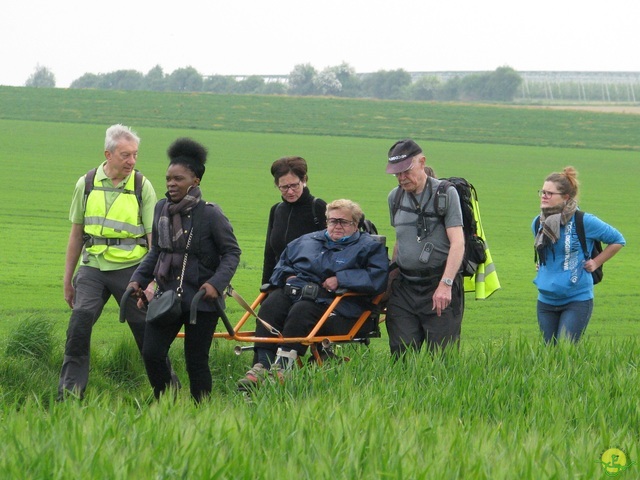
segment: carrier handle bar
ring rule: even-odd
[[[235,332],[233,327],[230,322],[223,307],[220,297],[217,297],[214,301],[215,305],[229,335],[234,336]],[[194,296],[190,308],[190,324],[196,324],[197,318],[197,306],[202,298],[206,293],[204,289],[198,291]]]

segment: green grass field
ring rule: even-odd
[[[0,334],[4,355],[0,372],[0,411],[5,451],[0,471],[7,478],[276,478],[280,473],[327,478],[600,478],[606,476],[597,463],[603,450],[616,445],[637,461],[639,424],[637,357],[640,345],[637,265],[639,228],[634,209],[638,203],[640,116],[471,106],[347,100],[46,90],[1,87],[0,92],[0,154],[12,187],[0,190],[2,228]],[[116,121],[132,125],[142,138],[138,165],[162,196],[167,146],[178,136],[191,136],[209,147],[210,158],[203,182],[204,198],[219,203],[233,224],[244,254],[233,285],[245,297],[256,296],[259,281],[268,208],[280,198],[268,172],[272,161],[284,155],[302,155],[309,163],[311,192],[326,200],[345,197],[357,200],[393,246],[385,200],[396,179],[384,173],[387,149],[397,139],[409,135],[421,143],[438,176],[465,176],[479,191],[482,219],[503,289],[484,302],[468,298],[460,350],[435,359],[423,354],[401,366],[390,363],[384,338],[365,351],[348,349],[354,361],[323,371],[304,369],[283,388],[265,388],[249,406],[234,391],[234,380],[244,372],[251,357],[234,357],[231,342],[217,341],[212,350],[215,391],[210,405],[195,409],[184,388],[176,404],[147,405],[149,388],[126,327],[117,323],[115,303],[108,306],[94,330],[90,392],[83,404],[50,405],[55,389],[69,311],[63,300],[61,282],[69,227],[68,206],[76,178],[101,161],[104,129]],[[582,183],[580,206],[621,229],[629,245],[605,267],[605,281],[596,287],[595,311],[582,345],[548,349],[540,344],[536,319],[531,222],[540,202],[536,194],[547,174],[573,164]],[[8,354],[17,331],[35,331],[33,324],[48,326],[38,333],[51,345],[43,354]],[[186,384],[179,340],[171,352]],[[233,321],[241,312],[231,299],[227,310]],[[619,478],[638,478],[637,465]]]

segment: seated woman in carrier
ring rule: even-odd
[[[389,264],[385,246],[370,235],[359,231],[358,226],[363,214],[359,205],[351,200],[341,199],[328,203],[326,212],[327,224],[326,230],[306,234],[288,244],[273,272],[269,282],[274,288],[263,302],[259,312],[260,318],[273,327],[282,332],[283,337],[303,337],[309,334],[335,297],[335,291],[339,288],[367,295],[343,298],[319,333],[323,335],[335,335],[347,333],[354,325],[361,313],[369,307],[372,297],[386,290]],[[282,380],[284,371],[292,366],[297,358],[306,354],[307,346],[294,343],[255,343],[257,362],[238,383],[239,390],[247,390],[257,385],[270,373]],[[255,335],[261,337],[273,336],[262,322],[257,322]]]

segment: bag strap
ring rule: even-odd
[[[178,287],[176,290],[177,295],[181,297],[183,290],[182,286],[187,263],[188,255],[188,251],[193,235],[193,228],[191,228],[187,242],[183,259],[182,268],[180,278],[180,282]]]

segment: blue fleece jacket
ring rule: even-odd
[[[588,300],[593,298],[593,282],[592,275],[583,268],[586,259],[580,244],[576,229],[575,216],[565,225],[561,226],[559,238],[557,242],[547,248],[545,264],[539,266],[534,282],[539,291],[538,300],[551,305],[564,305],[571,302]],[[595,240],[600,241],[606,244],[620,244],[625,245],[625,240],[621,233],[592,214],[584,213],[584,223],[587,251],[591,252]],[[537,216],[532,223],[532,232],[536,235],[535,227]]]

